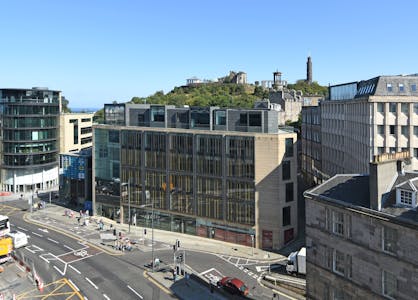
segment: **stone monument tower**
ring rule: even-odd
[[[311,58],[312,57],[308,56],[307,63],[307,76],[306,80],[308,84],[311,84],[312,82],[312,63]]]

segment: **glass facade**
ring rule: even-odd
[[[211,228],[228,229],[225,224],[235,223],[239,228],[232,229],[241,234],[242,243],[251,245],[251,239],[247,234],[254,234],[251,226],[255,226],[254,137],[211,134],[145,130],[124,130],[119,131],[102,128],[94,128],[95,139],[96,205],[98,214],[113,214],[113,218],[118,218],[118,208],[122,202],[124,223],[129,221],[128,208],[129,201],[131,206],[131,217],[135,215],[137,225],[149,226],[152,220],[151,207],[153,203],[155,215],[154,228],[202,235],[212,235]],[[121,183],[129,183],[129,198],[125,192],[126,184]]]
[[[3,147],[3,159],[4,165],[8,168],[14,168],[25,167],[31,165],[44,165],[54,163],[58,164],[58,147],[57,139],[59,107],[59,92],[55,91],[33,89],[31,90],[0,90],[0,109],[2,125]]]
[[[59,161],[58,157],[59,147],[58,135],[60,106],[60,92],[49,90],[45,88],[35,88],[31,89],[0,89],[0,103],[1,141],[0,156],[2,168],[1,177],[2,190],[16,192],[25,192],[36,189],[42,189],[58,185],[58,169]]]

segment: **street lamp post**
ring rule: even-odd
[[[123,186],[127,186],[128,205],[128,233],[130,233],[131,217],[130,200],[130,182],[126,182],[121,184]]]
[[[252,245],[251,249],[252,247],[252,256],[254,256],[254,236],[255,235],[251,234]]]
[[[140,205],[140,208],[148,207],[151,206],[151,230],[153,231],[151,231],[152,255],[152,272],[154,272],[154,203],[152,200],[150,204],[148,204]]]

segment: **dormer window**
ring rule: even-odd
[[[400,190],[400,203],[410,206],[412,206],[412,192],[410,191]]]
[[[399,205],[401,205],[409,207],[415,207],[416,205],[416,192],[412,190],[408,189],[403,189],[399,187],[398,189],[397,187],[396,198],[396,203]]]

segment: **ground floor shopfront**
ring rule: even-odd
[[[229,224],[224,224],[220,221],[216,221],[198,217],[179,215],[168,212],[155,210],[153,211],[151,207],[141,208],[133,206],[122,206],[101,202],[96,202],[96,214],[125,224],[129,224],[129,211],[130,213],[130,221],[132,226],[136,226],[163,230],[182,233],[204,237],[233,243],[248,246],[255,246],[255,230],[250,227],[240,227]]]

